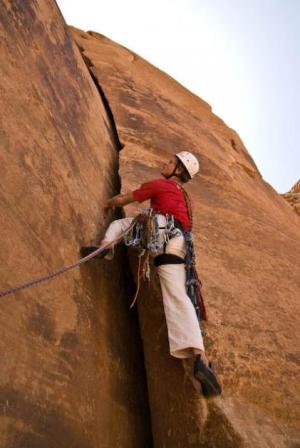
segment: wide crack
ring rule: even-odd
[[[125,147],[121,142],[118,134],[116,124],[111,108],[102,88],[99,83],[97,78],[93,71],[94,65],[84,52],[84,49],[77,44],[79,50],[88,70],[98,92],[100,96],[106,111],[108,117],[112,139],[116,148],[119,152],[121,150]]]
[[[108,100],[96,76],[93,71],[94,66],[92,62],[85,53],[83,48],[76,44],[79,50],[96,88],[104,106],[108,119],[110,125],[109,130],[113,143],[118,152],[122,150],[124,147],[119,138],[115,120]],[[130,311],[135,313],[137,329],[137,333],[139,336],[137,343],[140,348],[140,362],[143,369],[144,370],[143,375],[145,386],[145,395],[148,401],[144,403],[144,412],[150,428],[148,432],[149,433],[144,435],[149,437],[145,441],[145,446],[149,448],[153,447],[153,439],[149,398],[147,383],[147,379],[144,356],[142,346],[142,341],[138,317],[137,310]],[[123,261],[121,269],[123,270],[127,286],[127,293],[130,299],[132,299],[136,286],[132,271],[128,267],[130,264],[127,248],[123,247],[120,250],[120,254]],[[118,161],[117,169],[118,185],[119,194],[121,190],[121,179],[119,175],[119,159]],[[123,210],[117,214],[116,218],[124,217],[124,213]]]

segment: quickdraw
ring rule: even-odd
[[[160,231],[161,227],[159,225],[158,218],[159,214],[155,213],[151,207],[143,210],[136,218],[136,224],[124,238],[125,245],[131,246],[139,251],[140,253],[144,250],[149,250],[152,256],[156,256],[160,250],[168,243],[170,239],[177,235],[181,234],[180,230],[175,225],[173,216],[168,214],[164,215],[166,221],[164,227],[164,237],[162,242],[160,235]]]
[[[157,253],[160,247],[159,238],[159,228],[157,220],[153,211],[153,209],[146,209],[136,217],[135,224],[127,234],[125,235],[124,240],[125,245],[133,247],[139,251],[138,259],[137,286],[135,295],[130,306],[131,309],[136,302],[140,288],[141,278],[150,281],[150,268],[149,257],[151,252]]]
[[[150,281],[150,268],[149,257],[150,253],[156,254],[162,246],[159,240],[159,225],[152,208],[143,210],[136,218],[134,225],[124,238],[124,242],[126,246],[131,246],[139,252],[138,258],[137,285],[135,295],[130,306],[131,309],[136,302],[140,289],[141,279]]]

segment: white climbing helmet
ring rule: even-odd
[[[200,165],[196,157],[191,153],[186,151],[183,151],[178,153],[177,152],[176,156],[182,163],[186,169],[192,179],[200,170]]]

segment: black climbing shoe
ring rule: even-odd
[[[100,247],[97,246],[82,246],[80,249],[80,253],[82,258],[83,258],[89,255],[95,251]],[[102,252],[101,252],[94,257],[94,258],[101,259],[105,257],[109,252],[109,249],[103,249]]]
[[[202,388],[202,392],[205,397],[209,397],[219,395],[222,393],[222,387],[212,368],[211,364],[208,366],[205,364],[200,355],[197,355],[194,364],[194,375],[197,380],[201,383]]]

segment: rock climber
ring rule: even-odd
[[[156,215],[158,225],[160,241],[164,243],[160,245],[160,249],[154,259],[154,263],[157,267],[162,293],[168,334],[170,353],[174,358],[186,358],[195,357],[194,364],[194,376],[201,383],[203,395],[207,397],[221,394],[222,390],[221,385],[206,356],[200,324],[194,308],[186,289],[186,271],[185,267],[186,243],[184,232],[188,232],[192,226],[192,206],[188,195],[181,185],[192,179],[199,172],[199,163],[196,157],[190,152],[182,151],[171,157],[169,161],[163,165],[160,172],[163,177],[143,184],[137,189],[128,193],[117,195],[108,200],[105,205],[105,209],[124,206],[137,201],[141,203],[150,199],[150,206]],[[134,218],[130,217],[113,221],[108,228],[99,246],[87,246],[81,247],[81,255],[85,257],[101,247],[105,247],[118,238],[131,224]],[[174,223],[173,233],[166,238],[167,220],[170,215]],[[97,257],[111,259],[113,255],[113,247],[102,251]]]

